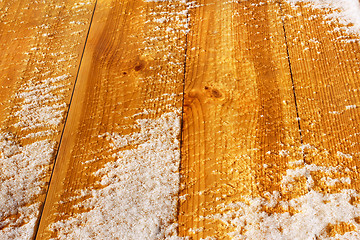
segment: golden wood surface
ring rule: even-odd
[[[181,109],[183,82],[183,68],[185,44],[185,35],[183,31],[166,31],[167,28],[181,29],[184,24],[186,14],[174,20],[160,21],[163,12],[179,11],[183,4],[174,9],[170,2],[116,1],[98,1],[96,8],[75,91],[53,175],[38,232],[36,239],[48,239],[52,237],[56,237],[56,233],[50,231],[49,226],[53,223],[71,216],[84,210],[72,207],[82,199],[69,200],[72,196],[76,196],[77,191],[90,186],[99,187],[98,178],[92,174],[106,163],[114,160],[109,140],[101,136],[108,133],[128,134],[135,131],[134,127],[137,119],[145,118],[154,119],[167,112]],[[89,166],[84,163],[94,159],[98,160]]]
[[[324,193],[338,193],[345,189],[360,190],[359,175],[360,129],[359,125],[360,101],[359,93],[360,87],[360,61],[360,55],[359,36],[348,34],[341,30],[335,30],[342,26],[334,22],[330,24],[326,18],[327,10],[316,10],[299,3],[295,9],[283,3],[283,13],[285,17],[285,25],[291,65],[298,107],[304,147],[304,157],[306,165],[314,165],[327,168],[336,167],[336,171],[314,171],[309,174],[314,182],[310,189]],[[331,236],[353,230],[353,226],[346,223],[339,223],[339,225],[329,226],[328,231]],[[326,178],[342,180],[330,185]],[[348,181],[343,181],[344,178],[349,178]]]
[[[68,105],[78,69],[79,74],[49,188],[36,239],[49,239],[57,235],[48,228],[51,224],[86,210],[72,207],[83,199],[73,198],[79,190],[91,187],[99,188],[98,178],[91,174],[115,159],[108,139],[100,136],[115,132],[123,135],[135,132],[134,126],[137,119],[148,118],[155,119],[165,112],[176,111],[183,117],[181,153],[181,178],[178,222],[180,236],[196,239],[211,237],[218,239],[231,239],[228,235],[233,229],[216,219],[216,214],[222,214],[224,205],[243,200],[246,196],[266,198],[268,192],[279,191],[281,200],[289,200],[313,190],[324,193],[335,193],[345,189],[359,190],[358,177],[359,140],[360,78],[358,37],[334,31],[339,25],[324,23],[325,10],[314,10],[301,4],[295,9],[283,1],[244,1],[204,0],[188,3],[189,13],[176,18],[162,19],[164,12],[171,14],[187,9],[185,2],[176,1],[176,9],[171,1],[97,0],[88,39],[86,37],[95,2],[88,4],[82,13],[76,1],[66,1],[60,9],[55,2],[30,5],[30,1],[8,1],[0,2],[0,44],[3,56],[0,60],[0,129],[14,134],[23,145],[45,138],[23,138],[32,131],[24,131],[15,125],[19,120],[11,116],[25,100],[13,97],[17,90],[31,78],[37,76],[39,83],[46,78],[69,74],[69,89],[59,94]],[[290,192],[280,183],[287,170],[294,169],[294,162],[300,163],[300,167],[338,167],[337,172],[310,171],[308,178],[298,178]],[[345,222],[327,228],[331,237],[354,228]],[[45,137],[58,143],[64,124],[60,124],[53,135]],[[324,178],[342,179],[347,177],[351,179],[331,185],[325,183]],[[98,160],[89,166],[84,163],[94,159]],[[85,41],[87,46],[80,64]],[[272,213],[282,209],[266,210]],[[190,25],[187,33],[186,22]]]
[[[59,119],[64,119],[70,99],[86,37],[93,8],[93,2],[89,1],[86,5],[80,5],[80,1],[67,0],[60,3],[56,1],[17,1],[7,0],[0,2],[0,47],[1,51],[0,66],[0,134],[6,134],[12,139],[7,139],[14,142],[20,147],[25,147],[30,144],[43,140],[47,140],[54,144],[53,151],[56,152],[57,147],[63,127],[63,121],[58,124],[54,124],[44,121],[39,114],[46,113],[46,108],[60,110],[62,116],[55,116]],[[38,176],[47,184],[42,184],[42,194],[33,199],[25,205],[38,203],[42,206],[51,172],[53,159],[50,160],[51,164],[46,166],[45,176]],[[49,79],[53,79],[58,77],[65,78],[59,83],[50,83],[49,87],[53,87],[59,84],[57,89],[49,90],[48,94],[54,94],[53,98],[48,95],[40,101],[40,91],[46,92],[46,89],[34,89],[42,85]],[[21,211],[15,216],[1,216],[0,221],[13,218],[22,217]],[[38,106],[31,101],[43,102],[43,106]],[[37,128],[29,129],[32,123],[38,124]],[[0,177],[1,182],[10,179],[4,179],[5,175]],[[21,94],[27,94],[28,99],[24,98]],[[26,110],[25,106],[34,108]],[[38,97],[32,101],[30,97]],[[1,165],[6,167],[6,162]]]
[[[190,236],[194,239],[213,237],[226,240],[231,229],[224,229],[219,221],[213,219],[213,215],[221,213],[221,207],[229,203],[242,200],[243,196],[262,197],[266,192],[281,191],[280,180],[287,168],[287,163],[299,157],[300,138],[296,114],[295,104],[285,42],[283,27],[280,17],[280,7],[277,3],[257,4],[261,1],[246,1],[237,3],[225,1],[201,1],[201,6],[190,13],[190,32],[188,38],[188,49],[186,67],[184,106],[184,121],[182,153],[182,184],[181,193],[184,197],[180,204],[179,228],[181,236]],[[304,191],[303,185],[299,184],[299,188],[290,195],[296,195]],[[281,151],[286,151],[287,155],[281,155]],[[290,196],[282,196],[286,199]]]
[[[0,107],[2,127],[11,127],[15,120],[13,119],[11,114],[14,110],[15,106],[21,104],[14,96],[17,90],[30,79],[35,79],[39,82],[50,77],[57,77],[65,74],[70,75],[69,84],[74,83],[84,45],[89,23],[93,8],[93,3],[87,4],[83,7],[79,7],[79,1],[65,1],[59,5],[56,1],[50,1],[46,3],[35,3],[32,1],[2,1],[0,7],[1,13],[0,41],[2,56],[0,60],[0,69],[1,73],[0,84]],[[67,91],[64,98],[68,104],[70,97],[71,91]],[[19,130],[12,130],[20,135]],[[73,22],[79,22],[75,25]]]

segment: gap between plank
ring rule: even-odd
[[[181,182],[181,177],[182,161],[183,159],[182,154],[183,140],[184,120],[184,112],[185,92],[186,73],[187,61],[188,45],[189,23],[189,12],[188,10],[186,17],[186,25],[188,29],[186,29],[185,40],[185,47],[184,51],[185,57],[184,55],[183,74],[183,84],[182,99],[181,114],[180,135],[180,153],[179,174],[179,188],[178,197],[177,212],[177,216],[176,218],[179,224],[180,206],[180,203],[179,198],[180,200]],[[177,227],[178,233],[179,235],[179,225]],[[186,0],[186,9],[188,1]]]
[[[68,110],[66,114],[63,128],[61,132],[59,143],[57,147],[57,148],[54,161],[53,166],[51,173],[49,182],[46,193],[44,202],[43,202],[37,222],[35,228],[34,235],[33,239],[36,240],[39,228],[40,222],[41,221],[44,208],[48,195],[49,187],[51,183],[51,181],[53,177],[56,161],[58,157],[60,146],[61,145],[69,114],[75,90],[76,84],[77,83],[81,65],[84,55],[89,35],[93,20],[97,4],[97,0],[96,0],[94,6],[90,21],[88,30],[86,36],[83,49],[80,60],[73,88],[70,99]]]
[[[301,120],[299,116],[298,103],[297,105],[296,91],[295,84],[293,76],[292,67],[289,51],[289,47],[287,37],[285,25],[284,17],[284,12],[282,7],[282,3],[283,2],[279,1],[278,2],[280,9],[281,14],[281,18],[283,29],[286,47],[287,57],[290,73],[292,83],[292,87],[295,105],[297,118],[298,125],[300,138],[301,146],[303,146],[303,140],[301,124]],[[308,163],[306,161],[304,150],[302,147],[302,151],[303,161],[306,166]],[[308,192],[309,191],[312,189],[308,188]],[[308,180],[308,176],[306,176],[307,181]]]
[[[299,114],[297,101],[296,94],[296,90],[293,75],[291,61],[289,52],[289,48],[286,31],[284,19],[284,15],[282,5],[283,4],[279,1],[278,3],[280,8],[281,14],[282,25],[283,29],[286,47],[287,57],[290,73],[292,83],[292,87],[295,105],[297,118],[298,125],[300,137],[301,144],[303,144],[302,132]]]

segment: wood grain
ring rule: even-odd
[[[56,1],[38,2],[24,0],[20,1],[5,0],[0,2],[0,46],[1,50],[0,67],[0,134],[4,134],[9,137],[9,141],[15,142],[20,149],[30,144],[43,140],[47,140],[53,144],[52,152],[56,150],[63,126],[63,120],[66,113],[79,64],[92,11],[93,5],[91,1],[84,5],[78,5],[82,2],[69,0],[60,2]],[[57,109],[62,113],[57,117],[61,123],[51,123],[43,120],[37,111],[47,108],[51,110]],[[32,204],[43,203],[47,184],[41,184],[42,194],[36,198],[19,205],[19,210],[23,205],[28,206]],[[40,88],[48,79],[52,79],[61,77],[61,82],[50,83],[48,92]],[[45,176],[41,177],[42,181],[48,182],[51,173],[53,158],[51,164],[45,167]],[[16,216],[1,216],[0,221],[4,221],[23,217],[20,209]],[[5,175],[0,175],[1,182],[8,180]],[[9,163],[3,162],[2,167],[7,168]],[[30,180],[40,176],[28,176]],[[25,194],[32,189],[24,189]],[[17,224],[8,228],[20,227]],[[53,99],[47,99],[52,93]],[[2,231],[7,231],[7,227],[3,227]],[[31,219],[24,219],[25,224]],[[49,88],[59,86],[54,90]],[[43,105],[38,106],[37,101]],[[34,126],[29,125],[30,121]],[[22,168],[17,171],[24,171]],[[28,99],[22,97],[26,95]]]
[[[134,127],[137,119],[147,118],[154,119],[169,111],[179,111],[182,102],[184,53],[185,47],[185,31],[181,31],[186,21],[186,15],[169,17],[174,10],[179,11],[185,8],[184,4],[180,5],[173,2],[117,1],[98,1],[93,20],[70,110],[48,194],[37,237],[36,239],[48,239],[57,235],[48,228],[51,224],[69,217],[84,210],[72,206],[84,199],[71,200],[72,196],[77,196],[77,190],[100,187],[98,182],[99,178],[91,174],[103,167],[105,163],[113,161],[111,146],[108,139],[100,136],[114,132],[124,135],[137,131]],[[85,164],[90,160],[95,160],[93,164]],[[170,32],[166,29],[176,29]],[[164,16],[167,11],[169,15]]]
[[[283,3],[283,8],[289,52],[298,106],[305,153],[305,161],[307,165],[314,165],[327,168],[336,167],[336,171],[314,171],[309,174],[314,182],[312,189],[322,193],[338,193],[345,189],[360,190],[359,180],[359,164],[360,140],[359,136],[360,130],[359,123],[360,99],[359,95],[360,83],[360,52],[359,37],[355,35],[350,35],[341,30],[342,26],[336,21],[330,22],[325,18],[332,10],[314,9],[299,3],[295,9],[287,4]],[[353,228],[346,223],[339,223],[339,226],[328,226],[329,235],[343,234]],[[326,178],[335,179],[336,183],[332,184]],[[348,182],[343,179],[350,178]]]
[[[5,119],[8,115],[12,117],[11,113],[19,101],[14,97],[14,93],[25,83],[30,79],[36,78],[38,82],[46,78],[52,77],[56,77],[66,74],[71,75],[70,83],[74,82],[83,47],[88,26],[92,11],[93,4],[87,4],[86,7],[78,7],[79,2],[71,1],[66,1],[58,5],[56,1],[51,1],[47,3],[34,3],[31,1],[9,1],[1,1],[1,17],[0,40],[2,55],[3,56],[0,60],[1,81],[0,98],[1,102],[0,107],[2,127],[10,127],[14,119]],[[69,97],[72,91],[67,91],[65,98],[69,103]],[[79,24],[71,23],[75,21]]]
[[[200,6],[190,11],[190,32],[188,38],[184,103],[184,120],[182,155],[182,182],[179,221],[179,231],[181,236],[189,236],[193,239],[202,239],[213,236],[217,239],[231,239],[227,234],[233,229],[226,228],[213,215],[222,214],[221,207],[232,202],[241,201],[244,196],[264,197],[267,192],[277,191],[282,192],[281,177],[289,167],[289,162],[303,159],[300,150],[301,143],[294,97],[286,49],[285,40],[279,5],[272,2],[262,4],[258,1],[242,1],[236,2],[207,0],[198,2]],[[307,192],[304,183],[300,182],[292,193],[284,193],[282,198],[287,199]]]
[[[56,238],[58,233],[51,230],[52,224],[88,210],[75,206],[86,198],[78,195],[81,190],[102,188],[98,177],[92,174],[114,159],[114,150],[105,134],[112,133],[124,135],[136,132],[136,121],[140,119],[156,119],[166,112],[175,112],[183,116],[178,223],[179,236],[191,239],[232,239],[228,234],[234,229],[219,220],[218,215],[225,214],[226,204],[242,201],[247,197],[267,199],[268,193],[279,192],[281,200],[289,200],[303,195],[312,190],[322,193],[336,193],[349,189],[360,191],[359,179],[360,135],[359,119],[360,99],[360,38],[344,32],[336,21],[329,22],[325,17],[331,10],[315,9],[298,2],[295,9],[284,1],[230,1],[226,0],[170,1],[104,0],[82,2],[73,0],[44,2],[5,0],[0,2],[0,45],[2,56],[0,62],[0,134],[9,134],[20,147],[42,140],[48,140],[54,144],[54,154],[59,149],[51,179],[53,163],[47,167],[42,194],[27,204],[46,201],[35,238],[39,240]],[[30,93],[29,86],[40,86],[48,79],[65,76],[62,87],[52,93],[57,101],[41,102],[43,107],[53,107],[63,103],[60,124],[45,124],[35,129],[28,129],[18,112],[26,103],[26,97],[19,97],[21,93]],[[290,190],[281,183],[288,170],[306,167],[308,176],[297,179]],[[326,227],[330,237],[354,230],[354,226],[346,221]],[[263,209],[269,213],[284,213],[282,208]],[[13,214],[0,220],[19,217]],[[69,116],[64,120],[70,104]]]

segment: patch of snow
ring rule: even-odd
[[[169,112],[154,120],[148,119],[137,120],[137,127],[141,130],[130,135],[122,136],[116,133],[106,134],[110,139],[112,148],[116,153],[112,156],[116,159],[93,174],[101,178],[100,183],[104,188],[97,190],[93,189],[85,191],[84,195],[90,197],[75,207],[83,207],[90,211],[78,214],[65,220],[54,223],[50,228],[58,233],[58,239],[165,239],[182,239],[176,237],[176,216],[179,186],[180,144],[178,138],[180,131],[180,118],[178,113]],[[124,145],[131,148],[123,149]]]
[[[357,107],[356,105],[349,105],[345,107],[346,109],[346,110],[358,108]]]
[[[43,180],[48,172],[48,166],[54,153],[54,143],[47,140],[34,142],[25,146],[22,146],[14,140],[14,136],[9,133],[0,133],[0,179],[1,183],[0,192],[0,239],[29,239],[32,237],[39,209],[41,203],[35,202],[37,196],[43,192],[46,184]],[[15,214],[19,216],[14,218]]]
[[[52,163],[56,150],[58,133],[66,111],[66,99],[70,92],[71,76],[70,72],[74,70],[78,59],[76,54],[70,54],[78,51],[77,39],[68,43],[61,38],[54,39],[50,42],[44,42],[43,36],[54,36],[54,34],[61,34],[65,31],[72,31],[72,27],[62,24],[53,24],[59,23],[57,15],[53,17],[49,16],[41,20],[41,24],[35,27],[38,34],[25,37],[31,39],[31,43],[27,48],[25,59],[21,62],[12,64],[26,64],[26,71],[19,74],[15,71],[13,76],[20,85],[15,94],[11,96],[11,106],[3,113],[7,117],[0,125],[0,179],[1,183],[0,192],[0,239],[32,239],[41,207],[40,196],[45,193],[48,178],[51,172]],[[82,15],[62,11],[61,19],[67,22],[84,18],[90,15]],[[61,63],[57,61],[60,55],[65,63]],[[26,47],[28,40],[20,43]],[[57,56],[54,59],[48,56]]]
[[[332,11],[327,14],[326,18],[330,20],[336,20],[342,25],[346,26],[346,28],[340,28],[351,33],[360,34],[360,4],[358,0],[286,0],[290,3],[295,5],[295,4],[300,2],[309,4],[311,7],[319,9],[331,9]]]
[[[337,152],[337,156],[339,157],[351,159],[353,158],[351,154],[346,154],[342,152],[338,151]]]
[[[288,202],[279,200],[279,193],[275,192],[271,194],[269,199],[261,198],[248,198],[241,202],[235,203],[225,206],[223,210],[229,212],[216,215],[213,217],[219,219],[230,227],[234,227],[234,231],[228,234],[234,239],[259,239],[276,240],[280,239],[284,240],[319,239],[359,239],[359,233],[355,232],[349,232],[344,235],[338,235],[334,238],[328,236],[326,229],[331,225],[335,225],[341,223],[349,223],[359,230],[360,226],[356,220],[360,215],[360,206],[351,204],[351,198],[359,195],[353,190],[343,190],[342,192],[334,194],[323,194],[312,190],[304,195],[293,199]],[[276,206],[282,206],[283,213],[275,213],[269,214],[263,210],[264,205],[272,208]]]

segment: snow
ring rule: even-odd
[[[338,151],[337,152],[337,156],[340,157],[344,158],[351,159],[353,158],[351,154],[346,154],[342,152]]]
[[[31,239],[34,231],[41,205],[38,198],[39,195],[44,194],[47,186],[44,179],[49,176],[51,164],[54,158],[56,142],[52,140],[54,135],[58,133],[57,129],[63,120],[66,106],[64,96],[56,93],[69,86],[68,75],[62,75],[57,77],[40,80],[37,78],[30,79],[20,86],[18,92],[13,96],[17,103],[13,109],[12,118],[13,123],[12,127],[18,130],[20,134],[16,135],[4,130],[0,130],[0,178],[1,182],[0,195],[0,239]],[[26,144],[22,143],[22,140],[30,141]],[[30,129],[31,133],[27,133]]]
[[[360,34],[360,4],[358,0],[285,0],[295,6],[296,6],[296,3],[305,3],[309,5],[313,8],[318,9],[330,10],[325,17],[329,20],[336,21],[346,27],[340,28],[346,32],[354,34]]]
[[[54,153],[54,144],[47,140],[39,141],[23,146],[22,146],[14,140],[14,136],[9,133],[0,133],[0,179],[1,183],[0,194],[0,239],[30,239],[32,236],[40,205],[41,204],[35,201],[37,196],[43,192],[46,183],[42,181],[48,172],[48,166]],[[14,215],[20,215],[13,219]]]
[[[280,193],[276,192],[270,194],[270,199],[260,198],[248,198],[244,201],[224,206],[223,210],[229,213],[214,216],[222,221],[229,226],[235,227],[235,230],[229,234],[234,239],[255,239],[278,240],[329,239],[359,239],[360,235],[356,232],[349,232],[344,235],[338,235],[334,238],[328,235],[326,231],[328,226],[343,223],[347,223],[352,225],[358,230],[360,226],[356,220],[360,215],[360,206],[351,204],[351,198],[359,196],[354,190],[344,190],[339,193],[331,194],[324,194],[312,190],[304,195],[293,199],[288,202],[279,200]],[[278,206],[282,206],[283,212],[269,214],[263,210],[264,206],[271,208]]]
[[[275,191],[271,193],[265,193],[263,197],[259,197],[243,196],[241,201],[225,205],[226,204],[220,204],[222,214],[217,214],[211,217],[221,220],[227,227],[231,227],[235,230],[227,234],[234,239],[257,239],[276,240],[280,239],[284,240],[323,239],[345,239],[354,240],[359,239],[360,225],[357,220],[360,215],[360,205],[352,201],[360,196],[354,189],[346,189],[351,182],[351,178],[347,176],[338,179],[329,176],[343,172],[340,167],[332,167],[318,166],[314,164],[309,165],[304,163],[301,165],[296,164],[296,169],[288,169],[282,177],[282,188],[281,192]],[[329,193],[319,192],[312,189],[314,185],[314,181],[312,177],[314,173],[329,175],[320,179],[325,184],[329,186],[337,185],[341,191],[334,193]],[[282,195],[291,192],[292,188],[292,184],[297,184],[301,178],[306,179],[306,188],[310,190],[303,195],[295,197],[287,201],[282,199]],[[345,233],[344,235],[329,236],[328,231],[329,227],[344,223],[352,226],[354,231]]]
[[[54,156],[56,143],[52,140],[54,135],[58,133],[57,129],[63,120],[66,104],[63,96],[55,94],[68,86],[68,75],[62,75],[62,76],[40,80],[36,78],[30,79],[21,86],[15,96],[17,104],[14,108],[12,116],[13,122],[12,127],[18,129],[20,133],[24,132],[24,134],[15,135],[5,130],[0,130],[0,178],[1,182],[0,195],[0,239],[28,239],[32,238],[40,208],[38,196],[44,193],[47,186],[44,180],[48,175],[50,171],[50,167]],[[29,144],[23,144],[20,140],[28,140]],[[33,132],[27,133],[30,129]]]
[[[59,139],[60,127],[64,119],[71,87],[72,75],[78,63],[78,37],[66,42],[61,36],[72,32],[77,27],[60,23],[55,9],[51,15],[44,18],[36,18],[31,20],[31,24],[23,29],[21,34],[32,34],[21,39],[17,36],[9,41],[10,47],[23,46],[17,50],[23,49],[24,59],[17,62],[9,62],[9,71],[12,72],[11,77],[16,84],[16,91],[10,98],[8,107],[4,113],[4,120],[0,126],[0,239],[33,239],[35,225],[38,220],[42,204],[42,199],[46,191],[49,178],[58,143],[55,139]],[[62,11],[62,21],[69,22],[73,19],[88,19],[87,13],[79,14],[67,11]],[[39,7],[47,7],[46,3],[39,3],[35,1],[32,5],[36,11]],[[52,41],[46,40],[41,36],[52,36]],[[20,20],[9,23],[18,25]],[[11,60],[18,59],[15,57],[4,59]],[[36,36],[32,30],[36,28]],[[26,25],[24,20],[19,23]],[[17,67],[11,70],[14,64]],[[22,11],[20,19],[24,16]],[[57,62],[60,57],[62,62]],[[54,39],[55,35],[60,37]],[[18,69],[25,69],[19,72]]]
[[[34,84],[33,80],[30,80],[20,88],[18,93],[16,94],[16,98],[23,102],[18,108],[13,115],[18,118],[17,123],[13,126],[22,128],[22,131],[27,130],[33,130],[37,128],[48,126],[58,126],[62,121],[66,106],[64,102],[64,96],[56,94],[56,92],[68,86],[68,82],[66,80],[70,77],[67,75],[63,75],[58,77],[45,79],[39,83]],[[64,80],[67,84],[63,84]]]
[[[12,127],[18,130],[20,134],[16,135],[4,130],[0,130],[0,179],[2,183],[0,190],[0,239],[31,239],[41,206],[38,196],[44,194],[47,186],[44,179],[49,176],[51,164],[54,158],[56,142],[52,140],[54,135],[58,133],[57,129],[63,120],[66,106],[64,96],[58,93],[69,86],[69,75],[59,75],[61,76],[41,80],[35,77],[28,80],[20,86],[17,93],[13,96],[17,103],[13,109],[12,118],[13,123]],[[30,141],[26,144],[22,143],[22,140]],[[31,133],[27,133],[30,129]]]
[[[107,133],[105,137],[110,138],[112,149],[116,152],[113,156],[115,161],[108,163],[94,174],[102,179],[98,182],[104,187],[100,189],[89,189],[82,192],[80,196],[87,196],[88,199],[72,207],[89,209],[89,211],[75,215],[65,220],[52,224],[51,228],[58,233],[58,239],[170,239],[181,239],[176,236],[176,218],[179,184],[180,144],[178,138],[180,131],[180,118],[179,113],[169,112],[156,119],[142,119],[137,121],[137,127],[141,131],[128,135],[122,136],[116,133]]]
[[[357,107],[356,105],[347,105],[349,106],[345,106],[346,110],[358,108]]]
[[[89,188],[80,191],[78,196],[73,196],[68,199],[85,199],[72,208],[87,210],[85,212],[75,213],[70,217],[52,224],[51,229],[57,233],[59,239],[178,239],[176,219],[179,185],[180,144],[178,139],[180,132],[180,113],[175,111],[166,113],[155,119],[138,119],[135,127],[140,131],[124,136],[116,132],[107,133],[98,137],[107,137],[112,148],[114,161],[108,163],[93,174],[99,178],[100,189]],[[22,145],[16,135],[2,130],[0,134],[0,178],[1,182],[0,195],[0,239],[28,239],[32,237],[40,206],[36,199],[45,190],[45,178],[55,152],[55,142],[48,139],[57,133],[57,128],[62,122],[66,107],[62,95],[58,93],[68,87],[68,74],[42,80],[30,79],[21,86],[15,97],[20,104],[12,111],[17,120],[13,126],[24,131],[33,131],[20,138],[32,141],[28,144]],[[325,230],[331,225],[346,223],[359,230],[360,225],[357,220],[360,216],[360,206],[351,200],[360,196],[355,190],[345,188],[338,193],[324,193],[313,190],[314,182],[312,174],[316,172],[329,174],[319,180],[328,186],[349,185],[353,180],[346,175],[338,179],[329,175],[341,171],[336,167],[329,167],[304,164],[300,159],[295,167],[287,170],[281,181],[283,193],[289,192],[300,178],[305,178],[309,191],[305,194],[287,201],[282,200],[280,192],[267,193],[266,198],[258,197],[243,197],[243,201],[221,206],[224,212],[213,216],[235,230],[228,235],[235,239],[360,239],[360,235],[354,231],[332,237]],[[345,26],[342,30],[358,34],[360,30],[360,3],[356,0],[287,0],[290,4],[305,3],[314,8],[327,10],[326,18],[330,21],[336,21]],[[165,24],[172,20],[169,16],[159,16],[152,23]],[[164,60],[176,66],[183,63],[173,62],[171,55],[164,55]],[[338,151],[338,158],[353,159],[352,155]],[[150,115],[152,110],[143,110],[132,117]],[[179,33],[177,27],[172,26],[165,29],[170,34]],[[271,210],[280,206],[281,212],[271,213],[264,210],[264,206]],[[179,32],[187,33],[188,26],[185,20]],[[155,42],[169,38],[151,37],[145,40]],[[188,9],[197,6],[194,2],[188,3],[184,0],[179,2],[188,5]],[[286,150],[280,150],[279,155],[286,158],[290,153]],[[310,144],[301,145],[302,153],[306,149],[314,149]],[[176,17],[187,15],[188,10],[179,11]],[[85,161],[85,165],[95,164],[96,159]],[[348,105],[345,110],[356,109],[357,105]],[[69,21],[75,25],[83,25],[82,21]],[[146,2],[165,2],[168,0],[146,0]],[[30,51],[38,51],[39,47],[31,47]],[[201,232],[201,227],[190,231]],[[181,64],[177,71],[182,72]],[[334,110],[331,114],[340,114]],[[37,137],[43,139],[34,141]],[[209,236],[205,239],[215,239]]]

